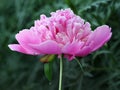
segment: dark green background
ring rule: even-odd
[[[35,20],[39,19],[40,15],[40,14],[44,14],[48,16],[50,16],[50,12],[58,10],[56,9],[66,8],[70,8],[78,15],[79,15],[86,20],[90,22],[93,30],[98,26],[105,24],[109,25],[112,29],[112,37],[110,41],[103,47],[97,51],[81,59],[80,60],[83,66],[84,72],[85,74],[82,73],[80,68],[78,64],[75,60],[69,62],[65,59],[63,60],[64,62],[63,79],[63,90],[120,90],[120,0],[0,0],[0,90],[58,90],[59,67],[59,61],[56,57],[53,66],[53,78],[51,82],[48,81],[44,75],[43,67],[43,63],[39,62],[40,56],[35,56],[25,55],[17,52],[13,52],[8,48],[8,44],[13,43],[18,43],[15,39],[15,34],[19,32],[21,30],[25,28],[29,28],[34,24],[34,20]]]

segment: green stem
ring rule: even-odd
[[[62,54],[60,57],[60,67],[59,80],[59,90],[62,90],[62,68],[63,70],[62,65]]]
[[[84,73],[84,71],[82,65],[76,57],[75,59],[79,65],[83,73]]]

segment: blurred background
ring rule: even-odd
[[[59,68],[59,61],[56,57],[53,66],[53,76],[52,81],[48,81],[44,74],[43,65],[45,64],[39,61],[40,57],[41,56],[34,56],[26,55],[16,52],[11,51],[8,47],[8,44],[13,43],[18,43],[15,39],[15,34],[19,32],[21,30],[25,28],[29,28],[34,24],[34,20],[40,19],[39,18],[41,14],[44,14],[50,17],[50,13],[59,9],[70,8],[74,11],[74,13],[80,16],[87,21],[91,22],[92,30],[93,30],[98,26],[105,24],[109,25],[112,29],[112,33],[113,33],[111,40],[105,46],[101,48],[97,51],[85,57],[80,59],[80,61],[83,67],[84,71],[84,74],[81,70],[77,62],[74,60],[70,62],[64,59],[63,82],[63,90],[120,90],[120,36],[120,0],[0,0],[0,90],[58,90]]]

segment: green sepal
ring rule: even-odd
[[[56,55],[46,55],[42,57],[41,56],[40,61],[45,63],[52,62],[54,60],[55,56]]]

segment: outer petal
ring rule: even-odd
[[[31,27],[30,30],[26,29],[25,29],[21,31],[17,34],[16,33],[16,38],[20,45],[26,50],[32,53],[29,53],[33,55],[34,54],[40,54],[41,52],[32,48],[30,45],[31,43],[34,44],[39,44],[41,41],[40,34],[37,30],[36,31],[34,27]]]
[[[78,53],[75,55],[78,56],[83,57],[87,55],[91,52],[92,49],[90,48],[93,46],[93,42],[90,42],[89,45],[85,46],[84,44],[84,47],[80,49]]]
[[[69,44],[64,47],[63,50],[65,54],[65,57],[68,58],[69,61],[73,60],[75,56],[79,56],[82,57],[88,55],[91,51],[91,47],[92,43],[88,46],[84,46],[84,43],[83,42],[79,43],[76,42],[76,43]]]
[[[62,49],[62,53],[71,55],[75,55],[77,52],[78,54],[78,52],[80,49],[84,44],[83,42],[71,42],[73,43],[69,43],[65,45]]]
[[[64,57],[68,59],[70,61],[74,59],[76,57],[72,55],[64,55]]]
[[[90,42],[93,42],[93,45],[91,47],[93,52],[94,51],[98,49],[109,40],[112,34],[111,32],[111,28],[110,28],[106,25],[102,25],[104,26],[101,26],[95,29],[96,30],[92,32],[87,42],[86,43],[88,46]]]
[[[36,53],[35,51],[35,53],[32,51],[24,49],[21,45],[17,44],[12,44],[8,45],[9,48],[14,51],[20,52],[26,54],[37,55],[41,53]]]
[[[40,37],[39,39],[40,36],[38,32],[37,31],[36,29],[35,31],[33,26],[30,30],[26,29],[25,29],[21,31],[17,34],[16,33],[16,38],[18,42],[22,45],[24,45],[25,43],[25,45],[29,43],[34,43],[35,44],[40,43]]]
[[[61,50],[58,44],[59,43],[55,43],[57,42],[50,40],[46,40],[48,41],[43,42],[40,44],[30,44],[31,47],[36,50],[41,51],[42,54],[61,54]]]

